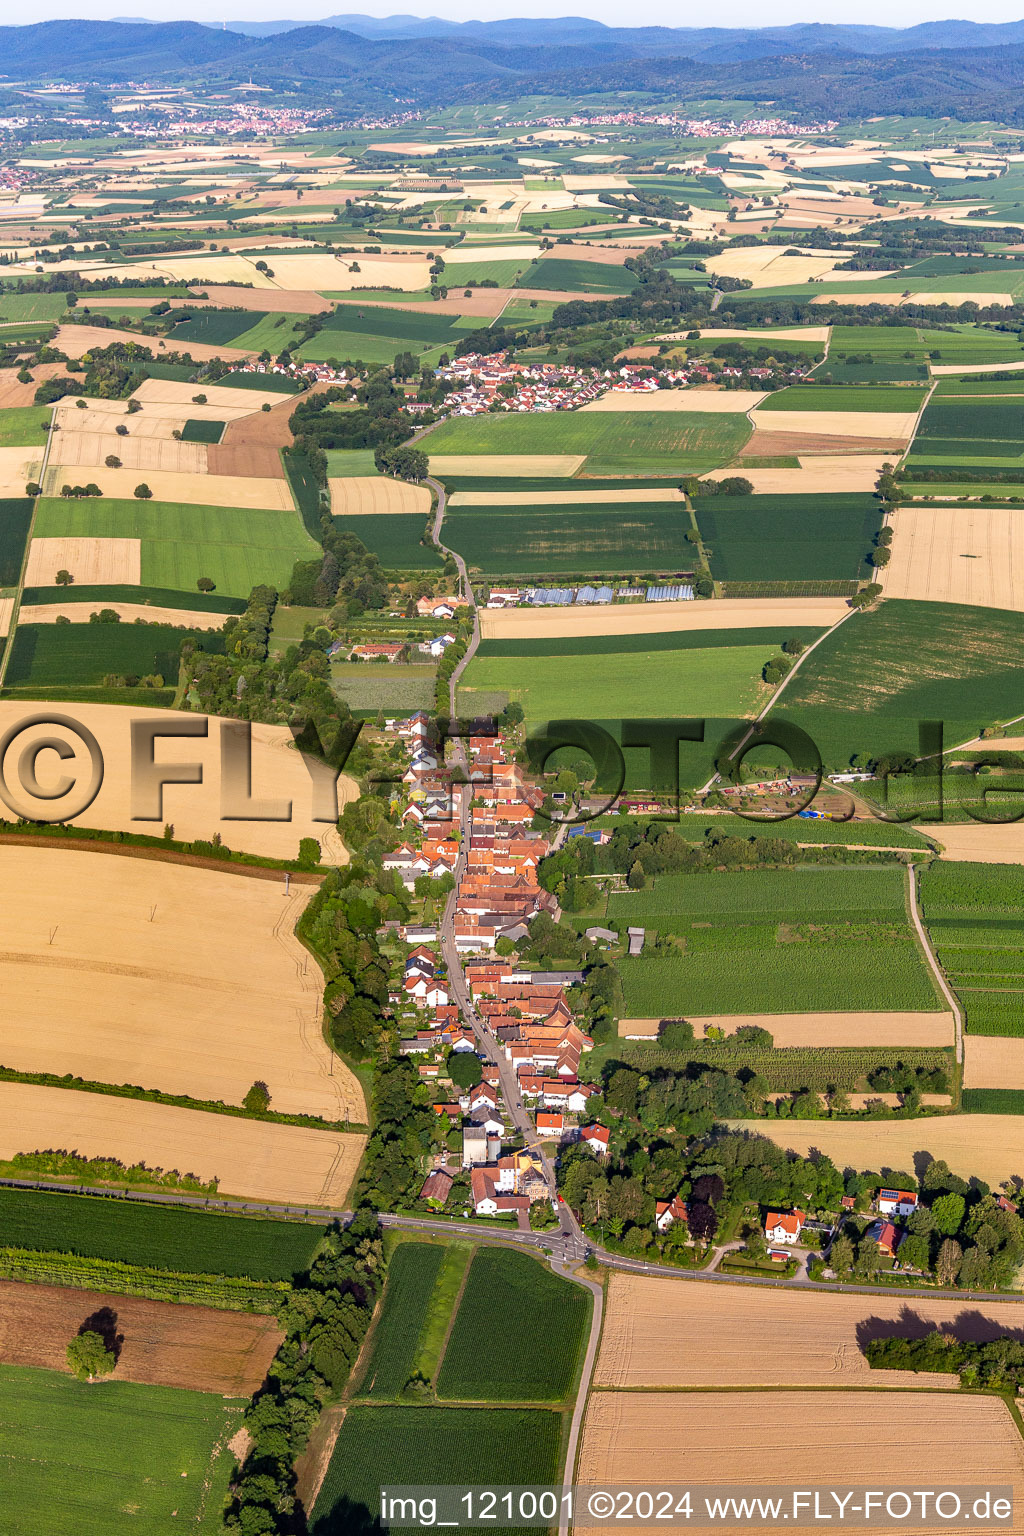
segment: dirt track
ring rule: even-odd
[[[113,1379],[215,1392],[227,1396],[248,1397],[259,1387],[284,1335],[274,1317],[167,1303],[136,1297],[45,1285],[0,1282],[0,1362],[67,1372],[66,1343],[91,1319],[105,1334],[108,1326],[123,1338]]]

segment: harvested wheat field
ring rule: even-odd
[[[840,257],[824,257],[819,254],[792,256],[783,255],[778,246],[755,246],[727,250],[707,261],[707,270],[718,275],[726,275],[748,279],[754,289],[785,286],[802,283],[825,276],[833,271]]]
[[[38,447],[0,447],[0,498],[24,497],[27,483],[38,480],[43,456],[42,445]]]
[[[929,828],[929,835],[941,845],[941,858],[980,863],[1024,863],[1024,821],[1000,825],[986,825],[972,822],[944,824],[939,828]],[[986,747],[1010,748],[1009,742],[1001,741],[985,743]],[[1024,751],[1023,742],[1010,750]]]
[[[873,491],[886,455],[877,453],[856,455],[800,456],[798,469],[752,469],[741,461],[733,467],[752,483],[755,494],[793,494]]]
[[[661,1393],[594,1392],[588,1404],[576,1482],[586,1485],[633,1483],[657,1488],[672,1483],[814,1487],[882,1487],[900,1484],[899,1468],[913,1468],[914,1488],[947,1488],[951,1481],[951,1468],[964,1469],[952,1480],[990,1487],[1012,1485],[1017,1502],[1024,1496],[1024,1447],[1008,1408],[999,1398],[935,1392],[797,1392]],[[916,1530],[964,1529],[941,1520]],[[788,1527],[758,1525],[758,1530],[775,1536]],[[590,1534],[601,1526],[577,1524],[576,1530]]]
[[[940,377],[944,375],[982,375],[993,372],[1018,372],[1024,370],[1024,362],[1007,362],[986,364],[966,365],[962,366],[931,364],[930,371],[933,376]]]
[[[0,986],[8,1003],[4,1065],[23,1071],[68,1073],[91,1081],[133,1083],[199,1099],[241,1104],[258,1066],[275,1110],[339,1121],[364,1121],[365,1103],[359,1082],[341,1061],[334,1062],[320,1030],[323,977],[292,932],[312,892],[305,886],[286,897],[281,882],[99,853],[44,847],[0,847]],[[68,1016],[67,999],[75,997],[73,1024]]]
[[[852,438],[820,432],[762,432],[756,424],[767,418],[763,415],[754,417],[755,429],[737,455],[737,467],[742,460],[757,457],[815,457],[825,455],[850,456],[852,447],[856,448],[857,453],[884,456],[894,459],[900,457],[906,449],[906,438]],[[822,419],[827,422],[829,418],[823,415]]]
[[[355,477],[330,479],[331,511],[334,516],[349,516],[395,514],[419,514],[425,518],[430,513],[431,493],[425,485],[415,485],[382,476]]]
[[[220,1193],[246,1199],[343,1208],[366,1141],[365,1135],[307,1128],[186,1109],[101,1094],[5,1082],[0,1084],[0,1159],[58,1146],[88,1158],[112,1158],[128,1164],[142,1161],[152,1167],[192,1174],[205,1183],[217,1179]]]
[[[915,430],[918,412],[838,411],[799,411],[765,410],[755,416],[757,430],[773,436],[780,433],[799,434],[826,433],[831,436],[877,439],[909,439]]]
[[[284,1335],[275,1317],[172,1304],[138,1297],[36,1284],[0,1282],[0,1362],[67,1372],[66,1342],[97,1314],[123,1338],[113,1380],[165,1385],[241,1397],[250,1396],[261,1384]]]
[[[267,801],[275,812],[291,807],[291,820],[223,819],[221,804],[221,730],[237,724],[208,716],[206,737],[158,737],[154,749],[158,763],[201,764],[201,784],[165,784],[161,812],[151,820],[132,815],[130,792],[130,736],[132,723],[151,721],[181,724],[183,716],[157,710],[91,703],[62,704],[60,712],[94,733],[104,759],[103,783],[95,800],[85,811],[67,818],[71,824],[152,834],[172,822],[177,840],[208,839],[218,833],[228,848],[275,858],[295,859],[301,837],[314,837],[320,841],[324,863],[347,864],[348,854],[332,819],[313,821],[313,779],[328,785],[332,774],[316,759],[306,758],[296,750],[287,727],[256,723],[252,727],[252,795],[255,802]],[[29,701],[0,701],[0,733],[34,708]],[[84,745],[69,733],[66,739],[76,750],[75,762],[63,770],[71,777],[89,775],[88,756]],[[337,782],[338,807],[359,795],[356,781],[342,773]],[[44,754],[38,764],[42,783],[57,771]],[[31,731],[18,738],[11,750],[20,750],[33,739]],[[60,807],[52,801],[46,814],[50,820]]]
[[[850,612],[845,600],[833,598],[752,598],[713,602],[687,601],[656,603],[628,603],[567,609],[519,608],[504,610],[480,609],[481,634],[484,639],[549,638],[596,635],[639,634],[697,630],[741,630],[752,627],[783,625],[829,628]]]
[[[964,1088],[997,1088],[1013,1090],[1024,1090],[1024,1038],[970,1035],[964,1039]]]
[[[988,1342],[1009,1331],[1024,1340],[1024,1307],[1012,1301],[981,1304],[964,1301],[901,1300],[898,1294],[866,1297],[821,1291],[809,1292],[725,1285],[695,1285],[680,1277],[654,1277],[611,1272],[604,1323],[594,1382],[595,1387],[871,1386],[957,1388],[956,1375],[927,1375],[904,1371],[871,1372],[862,1350],[868,1340],[902,1332],[917,1337],[937,1326],[965,1341]],[[701,1349],[693,1348],[694,1335],[700,1336]]]
[[[800,340],[823,344],[829,339],[830,327],[826,325],[759,329],[742,329],[707,326],[699,330],[699,336],[704,339],[723,340],[739,339],[754,344],[764,341]],[[660,334],[657,339],[661,341],[687,340],[691,332],[678,332]]]
[[[767,1138],[805,1157],[812,1147],[822,1151],[839,1167],[908,1169],[915,1172],[932,1159],[944,1159],[960,1177],[975,1176],[994,1186],[1024,1174],[1024,1148],[1019,1117],[1011,1115],[983,1115],[957,1114],[925,1120],[866,1123],[821,1121],[801,1126],[763,1120],[729,1121],[730,1127]]]
[[[744,413],[755,408],[765,397],[764,392],[733,390],[678,389],[660,389],[653,391],[619,391],[613,390],[582,407],[582,413],[646,411]]]
[[[491,478],[520,477],[531,478],[570,477],[584,464],[586,455],[576,454],[554,455],[517,455],[455,454],[441,455],[431,454],[429,458],[430,474],[436,476],[485,477]]]
[[[227,361],[248,361],[257,355],[251,350],[188,341],[174,342],[173,338],[147,337],[134,331],[76,324],[59,325],[55,343],[69,358],[77,360],[92,350],[106,347],[115,343],[130,344],[158,358],[164,353],[176,352],[187,353],[196,363],[222,357]]]
[[[205,397],[204,407],[223,417],[226,410],[241,416],[261,411],[264,403],[274,405],[284,401],[294,404],[294,396],[283,392],[272,390],[241,389],[225,385],[198,385],[185,382],[147,378],[134,391],[132,397],[146,408],[157,406],[168,406],[190,418],[204,419],[194,405],[193,397],[201,392]]]
[[[116,437],[117,443],[124,445],[127,439],[115,433],[119,425],[126,426],[130,439],[149,438],[172,438],[174,430],[183,431],[187,420],[184,410],[175,415],[158,415],[148,411],[139,412],[127,419],[123,402],[106,402],[94,399],[85,410],[79,410],[75,406],[58,404],[54,409],[54,431],[70,434],[82,433]],[[55,437],[53,445],[54,451],[63,451],[63,439]]]
[[[969,504],[956,507],[903,506],[894,520],[890,563],[882,576],[886,597],[946,602],[1024,612],[1024,580],[1016,579],[1015,572],[1024,568],[1024,523],[1018,510]]]
[[[947,1012],[832,1012],[825,1011],[786,1014],[687,1016],[697,1038],[705,1038],[709,1027],[719,1028],[731,1035],[740,1027],[751,1026],[768,1029],[777,1047],[946,1047],[954,1044],[954,1018]],[[619,1022],[620,1037],[657,1037],[662,1020],[621,1018]]]
[[[125,469],[206,475],[208,448],[205,444],[181,441],[159,435],[119,436],[115,433],[83,430],[63,432],[54,439],[51,451],[51,466],[58,475],[62,469],[83,467],[109,478],[111,471],[105,464],[106,457],[113,455],[119,459]],[[76,413],[88,417],[89,413]]]
[[[447,505],[453,508],[464,506],[538,506],[622,504],[632,502],[641,503],[685,503],[685,494],[675,487],[655,487],[643,489],[588,490],[584,481],[579,489],[562,491],[525,491],[521,493],[507,491],[487,492],[461,491],[454,493],[448,498]]]
[[[58,570],[67,569],[79,585],[139,585],[141,581],[141,540],[132,538],[43,537],[31,539],[25,578],[26,586],[54,586]]]
[[[9,634],[11,622],[13,616],[14,602],[14,597],[0,598],[0,638],[4,638]]]
[[[294,511],[294,503],[288,483],[284,478],[263,478],[178,472],[157,469],[145,471],[145,483],[151,488],[153,501],[198,505]],[[76,467],[76,477],[90,476],[99,485],[103,496],[131,501],[140,482],[141,469],[109,468],[101,464]],[[58,464],[48,467],[43,480],[44,495],[56,496],[67,479],[66,471]]]
[[[319,294],[303,288],[290,290],[277,287],[270,289],[240,289],[227,286],[193,284],[194,289],[208,294],[207,300],[189,300],[189,307],[231,307],[259,313],[272,313],[283,312],[299,314],[321,313],[326,305]],[[108,303],[121,305],[123,301],[112,299]],[[91,300],[91,303],[100,304],[103,300]]]
[[[124,622],[139,621],[152,624],[166,624],[196,630],[214,630],[222,628],[228,615],[223,613],[162,607],[145,603],[94,600],[87,602],[76,601],[72,595],[69,600],[55,603],[22,605],[19,611],[19,624],[53,624],[61,615],[73,623],[88,623],[91,614],[100,607],[117,612]],[[3,603],[13,605],[13,599],[0,599],[0,636],[7,632],[3,627]],[[75,593],[72,586],[68,593]]]
[[[409,291],[419,291],[428,288],[430,281],[430,262],[421,254],[368,256],[359,251],[358,257],[336,257],[319,254],[275,254],[272,261],[274,276],[269,286],[332,292],[388,288]],[[473,251],[474,258],[479,260],[479,252]]]
[[[26,383],[19,382],[17,378],[18,368],[0,369],[0,409],[30,405],[34,404],[34,397],[39,384],[56,376],[66,374],[66,369],[63,363],[35,364],[31,371],[31,380]]]

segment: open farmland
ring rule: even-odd
[[[957,603],[991,609],[1024,610],[1024,527],[1019,510],[972,505],[952,507],[902,506],[893,521],[894,534],[890,562],[882,578],[887,597]]]
[[[21,696],[50,690],[48,697],[79,693],[83,690],[103,687],[103,679],[111,675],[129,678],[158,677],[172,690],[177,684],[182,643],[188,639],[198,650],[223,655],[223,639],[208,625],[192,630],[187,613],[180,628],[163,622],[143,611],[143,623],[95,624],[69,634],[64,626],[33,622],[29,609],[22,609],[12,646],[5,684]],[[169,703],[172,699],[156,684],[153,691]]]
[[[816,1386],[853,1387],[872,1386],[950,1388],[958,1386],[958,1377],[897,1372],[872,1373],[863,1352],[867,1340],[900,1332],[909,1304],[895,1296],[866,1297],[825,1292],[807,1294],[734,1286],[693,1286],[678,1279],[611,1273],[595,1381],[597,1387],[657,1387]],[[1020,1307],[1010,1302],[973,1303],[916,1298],[910,1306],[915,1334],[933,1325],[965,1341],[988,1342],[1005,1332],[1017,1334],[1024,1323]]]
[[[696,1039],[706,1038],[709,1030],[716,1028],[730,1036],[743,1027],[764,1028],[771,1034],[776,1048],[791,1049],[846,1047],[949,1047],[954,1041],[954,1021],[951,1012],[863,1012],[839,1011],[828,1012],[733,1014],[696,1014],[686,1010]],[[657,1035],[661,1018],[642,1019],[625,1017],[619,1020],[619,1036]]]
[[[677,953],[626,958],[619,962],[628,1016],[669,1016],[682,1010],[696,1014],[823,1011],[830,1002],[837,1011],[935,1010],[940,1005],[906,916],[904,872],[893,868],[814,869],[806,866],[788,870],[662,875],[651,888],[609,896],[607,917],[614,926],[643,925],[673,939]]]
[[[27,581],[31,585],[51,585],[60,557],[77,581],[104,584],[137,580],[143,585],[185,591],[194,590],[199,577],[209,576],[221,594],[246,598],[255,584],[285,586],[295,560],[312,558],[319,550],[305,531],[299,514],[290,508],[285,509],[243,507],[239,505],[184,505],[180,503],[100,498],[74,502],[57,498],[43,499],[37,505],[34,534],[44,539],[98,541],[101,569],[83,568],[88,562],[67,563],[76,556],[76,548],[48,551],[37,567],[34,536]],[[138,551],[138,575],[117,574],[103,552],[112,540],[118,548],[131,542]],[[204,486],[224,485],[228,496],[235,482],[230,477],[203,477]],[[254,483],[265,487],[286,486],[286,482],[263,480]]]
[[[940,860],[924,873],[921,884],[923,910],[931,941],[948,980],[964,1008],[966,1034],[1019,1037],[1024,1047],[1024,922],[1020,914],[1024,893],[1024,869],[1014,865],[959,863]],[[983,1083],[972,1067],[968,1087],[1023,1086],[1000,1079]],[[972,1059],[994,1062],[991,1049],[987,1057],[980,1053]],[[1015,1055],[1008,1042],[1004,1055]]]
[[[846,602],[833,598],[754,598],[715,603],[688,601],[619,604],[598,607],[575,605],[567,609],[518,608],[507,610],[481,610],[481,630],[484,639],[517,640],[587,638],[603,641],[612,637],[677,632],[756,629],[774,625],[825,630],[849,612]]]
[[[212,507],[289,513],[294,508],[286,480],[277,478],[178,471],[156,467],[136,468],[107,468],[102,462],[87,466],[77,461],[70,468],[56,463],[47,468],[42,482],[46,498],[58,498],[64,483],[91,480],[100,485],[107,499],[129,507],[137,486],[144,481],[149,487],[154,500],[145,502],[151,508],[161,503],[193,505],[205,513]],[[70,502],[71,507],[95,508],[100,501]],[[194,452],[200,445],[184,444],[185,449]]]
[[[194,1174],[203,1183],[218,1179],[220,1192],[248,1199],[342,1207],[365,1144],[365,1136],[239,1118],[88,1092],[0,1082],[0,1159],[52,1147],[55,1125],[59,1125],[61,1142],[84,1157],[115,1158]]]
[[[943,1159],[959,1175],[978,1177],[993,1186],[1024,1175],[1024,1154],[1020,1137],[1021,1120],[1013,1114],[955,1114],[926,1119],[870,1123],[822,1121],[805,1124],[748,1120],[728,1122],[732,1128],[769,1138],[782,1147],[806,1157],[813,1148],[830,1158],[838,1167],[911,1169],[919,1170],[935,1159]]]
[[[987,1486],[1012,1484],[1018,1498],[1024,1490],[1024,1447],[1007,1405],[998,1398],[934,1392],[793,1392],[661,1393],[594,1392],[588,1406],[576,1481],[600,1487],[628,1482],[651,1487],[696,1480],[721,1487],[738,1483],[771,1486],[878,1486],[879,1468],[888,1464],[897,1446],[901,1464],[914,1468],[915,1486],[946,1487],[950,1468],[968,1459],[972,1476]],[[581,1524],[577,1528],[588,1536],[601,1526]],[[919,1530],[949,1528],[940,1520]],[[772,1536],[787,1526],[760,1527]]]
[[[880,503],[870,495],[835,494],[827,496],[716,496],[695,498],[694,506],[705,547],[710,551],[711,572],[717,580],[794,580],[861,579],[867,575],[867,558],[881,523]]]
[[[416,1354],[442,1264],[450,1250],[440,1244],[408,1242],[400,1244],[390,1259],[385,1290],[376,1320],[360,1385],[362,1395],[381,1399],[396,1398],[414,1375]]]
[[[431,510],[431,492],[426,486],[412,484],[383,476],[345,476],[329,482],[332,515],[355,516],[416,515],[425,520]]]
[[[69,1194],[0,1188],[0,1215],[5,1246],[40,1252],[48,1252],[57,1241],[64,1253],[159,1270],[245,1278],[261,1282],[289,1281],[308,1270],[323,1230],[315,1225],[292,1221],[221,1214],[209,1211]]]
[[[474,1255],[436,1382],[439,1399],[489,1402],[512,1401],[560,1402],[570,1397],[590,1316],[591,1299],[586,1289],[554,1274],[533,1256],[494,1247],[480,1246]],[[504,1321],[501,1337],[493,1336],[493,1319],[499,1315]],[[543,1330],[537,1331],[537,1319],[543,1319]],[[529,1349],[523,1343],[534,1334]]]
[[[684,508],[660,503],[587,506],[582,492],[580,506],[509,509],[459,509],[446,514],[442,533],[445,544],[462,554],[470,568],[496,575],[612,574],[624,571],[668,572],[692,568],[695,556],[693,545],[687,542],[690,524]]]
[[[827,766],[848,766],[851,755],[866,752],[876,757],[889,750],[916,751],[919,720],[944,720],[947,743],[969,739],[994,720],[1010,720],[1024,709],[1018,661],[1024,637],[1024,618],[1015,613],[942,603],[892,600],[870,613],[852,616],[822,641],[787,688],[778,715],[799,724],[814,740]]]
[[[626,411],[618,413],[555,413],[548,415],[504,415],[454,419],[443,423],[424,440],[423,447],[433,456],[581,454],[586,458],[584,473],[591,475],[680,475],[702,472],[731,461],[751,433],[750,423],[742,413]]]
[[[218,1531],[234,1459],[226,1446],[241,1425],[242,1399],[232,1403],[215,1394],[113,1381],[97,1389],[53,1372],[0,1365],[0,1418],[5,1426],[1,1458],[6,1506],[17,1511],[17,1536],[52,1536],[55,1510],[82,1536],[99,1536],[110,1529],[112,1511],[130,1513],[131,1528],[141,1536],[163,1536],[174,1523],[206,1534]]]
[[[303,887],[284,900],[278,883],[168,864],[45,847],[0,847],[0,917],[5,933],[0,982],[11,1008],[3,1065],[20,1071],[65,1073],[100,1082],[133,1083],[198,1099],[240,1104],[253,1081],[255,1062],[277,1111],[315,1115],[331,1121],[364,1121],[365,1106],[359,1082],[343,1062],[334,1060],[319,1028],[323,979],[292,932],[309,896]],[[68,1030],[66,1000],[70,988],[79,991],[74,1031]],[[174,965],[179,955],[189,956],[187,968]]]
[[[209,839],[218,832],[228,847],[274,858],[295,859],[301,837],[317,838],[327,859],[334,864],[347,862],[348,853],[333,824],[312,820],[311,775],[324,772],[315,759],[305,757],[296,750],[288,727],[252,724],[252,791],[254,799],[291,802],[291,820],[273,821],[242,818],[225,822],[222,815],[220,731],[227,723],[210,716],[205,737],[158,739],[156,757],[160,763],[202,763],[202,783],[171,783],[164,786],[162,810],[156,822],[132,814],[130,767],[130,722],[158,719],[157,712],[134,705],[130,712],[115,705],[76,702],[73,717],[96,736],[106,768],[98,795],[87,809],[69,819],[69,824],[153,835],[167,821],[174,825],[177,840]],[[5,729],[25,717],[26,699],[0,701],[0,728]],[[358,793],[356,781],[343,773],[338,780],[338,807]],[[84,743],[76,742],[75,766],[69,761],[68,774],[87,774],[89,761]],[[40,851],[40,862],[51,855]]]
[[[275,1319],[265,1316],[188,1307],[140,1298],[43,1285],[0,1282],[0,1362],[67,1372],[66,1342],[100,1310],[112,1312],[124,1341],[117,1361],[116,1380],[191,1389],[231,1396],[250,1396],[261,1384],[283,1336]]]
[[[627,648],[590,649],[594,636],[578,642],[535,640],[536,651],[522,652],[531,641],[486,641],[484,653],[474,657],[464,675],[460,691],[465,707],[471,711],[475,694],[503,694],[522,703],[531,722],[561,718],[582,712],[590,718],[647,713],[656,716],[678,712],[726,717],[745,715],[768,696],[760,672],[774,649],[770,641],[742,645],[743,633],[728,631],[708,637],[734,639],[736,644],[702,646],[685,643],[705,638],[698,632],[640,637],[634,646],[626,635]],[[505,645],[516,648],[514,654],[492,653]]]
[[[561,1415],[546,1409],[449,1408],[357,1405],[347,1408],[324,1480],[310,1514],[310,1536],[347,1536],[356,1521],[367,1522],[379,1508],[382,1485],[463,1483],[500,1485],[543,1484],[556,1477],[561,1427]]]
[[[334,513],[340,531],[352,533],[391,570],[434,571],[442,565],[442,557],[432,545],[423,543],[426,518],[425,509],[420,512],[405,512],[389,510],[380,513],[364,511],[355,516]]]

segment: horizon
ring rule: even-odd
[[[299,6],[290,18],[277,0],[224,0],[215,18],[210,19],[209,8],[194,1],[156,0],[147,7],[149,14],[124,16],[123,0],[81,0],[77,5],[65,0],[39,0],[30,17],[10,0],[0,0],[0,24],[26,26],[53,20],[121,21],[140,24],[192,20],[211,26],[291,20],[295,26],[314,25],[340,13],[365,16],[379,20],[397,16],[457,22],[584,18],[612,27],[622,26],[621,12],[612,0],[587,0],[586,4],[567,7],[556,0],[518,0],[508,8],[493,0],[425,0],[424,5],[406,4],[398,11],[380,0],[371,0],[359,10],[350,12],[325,6]],[[781,0],[772,27],[796,25],[872,25],[896,31],[931,22],[971,22],[981,25],[1024,21],[1020,6],[1009,0],[991,0],[979,8],[980,14],[964,15],[961,2],[949,9],[909,0],[894,7],[883,0],[868,0],[852,18],[847,7],[831,0],[814,15],[807,15],[806,0]],[[716,15],[715,26],[727,29],[765,30],[761,9],[750,0],[727,0]],[[702,23],[687,18],[681,22],[669,0],[658,0],[646,12],[643,25],[703,29]]]

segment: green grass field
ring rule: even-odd
[[[756,411],[806,411],[909,412],[918,409],[925,397],[926,390],[913,387],[857,386],[819,386],[798,384],[771,393]]]
[[[571,656],[562,651],[547,657],[474,657],[465,673],[460,696],[471,713],[475,693],[501,693],[522,703],[531,722],[582,715],[592,719],[618,713],[624,716],[744,716],[768,695],[760,671],[777,648],[769,645],[734,645],[703,648],[649,649],[638,636],[635,651],[603,653],[581,652]]]
[[[104,675],[113,674],[137,678],[159,674],[170,688],[177,685],[181,643],[187,638],[206,653],[223,653],[224,641],[217,631],[180,629],[164,624],[121,623],[115,624],[20,624],[15,633],[5,681],[8,687],[78,687],[99,686]]]
[[[30,446],[42,448],[45,443],[49,428],[51,412],[46,406],[24,406],[0,410],[0,447],[19,446]]]
[[[18,293],[4,291],[0,293],[0,321],[18,322],[22,321],[39,322],[51,322],[59,319],[66,309],[66,294],[36,292]]]
[[[588,458],[583,470],[590,476],[638,476],[662,473],[675,476],[706,471],[731,461],[750,435],[751,426],[743,414],[627,411],[622,412],[489,415],[449,420],[430,433],[420,444],[429,454],[511,455],[584,454]]]
[[[710,553],[712,575],[719,580],[771,580],[860,579],[868,574],[866,560],[881,522],[880,503],[870,494],[839,494],[827,495],[766,495],[695,498],[694,506],[705,547]]]
[[[932,864],[921,878],[921,900],[930,937],[947,978],[964,1008],[967,1034],[1024,1036],[1024,869],[1014,865],[981,865],[943,861]]]
[[[363,477],[377,476],[379,472],[374,465],[374,449],[340,450],[326,450],[328,478]]]
[[[187,419],[182,430],[182,440],[208,444],[216,444],[220,442],[226,422],[210,420]]]
[[[918,751],[918,721],[945,721],[945,741],[950,745],[973,738],[980,728],[1024,713],[1024,692],[1018,663],[1024,641],[1024,616],[1004,611],[937,603],[890,600],[871,613],[853,616],[819,644],[792,681],[778,707],[778,716],[801,726],[814,740],[827,766],[848,766],[851,755],[862,753],[876,756],[891,750]]]
[[[688,516],[683,505],[627,503],[617,510],[614,506],[532,508],[514,511],[502,508],[460,508],[446,513],[442,534],[443,542],[463,555],[469,567],[493,574],[534,576],[566,574],[593,575],[639,572],[658,573],[694,569],[695,549],[684,537],[691,530]]]
[[[0,499],[0,586],[7,587],[15,586],[19,582],[34,503],[27,498],[12,499]]]
[[[47,497],[39,501],[34,533],[39,536],[134,537],[141,539],[141,584],[168,589],[194,590],[198,577],[211,576],[219,593],[246,598],[255,584],[286,586],[295,560],[316,558],[320,550],[306,534],[298,513],[274,510],[213,507],[104,498],[75,501]]]
[[[215,309],[202,310],[193,319],[185,321],[174,327],[168,336],[168,347],[177,350],[188,351],[188,343],[193,342],[217,346],[237,346],[236,338],[252,327],[252,313],[246,310],[230,311]]]
[[[15,1536],[51,1536],[58,1527],[81,1536],[102,1536],[127,1526],[141,1536],[162,1536],[179,1527],[211,1534],[221,1529],[222,1511],[234,1462],[225,1444],[240,1426],[242,1402],[231,1403],[213,1394],[115,1381],[89,1386],[54,1372],[0,1365],[0,1421],[3,1427],[0,1461],[3,1471],[4,1509],[0,1525]]]
[[[650,888],[609,897],[607,916],[613,927],[645,926],[673,939],[676,952],[619,960],[628,1017],[829,1010],[934,1010],[940,1006],[905,911],[905,877],[901,869],[853,867],[822,869],[804,866],[793,869],[658,876]]]
[[[570,293],[593,292],[615,295],[627,293],[637,286],[637,277],[623,266],[578,259],[566,259],[554,257],[544,257],[534,266],[528,268],[520,283],[522,287]]]
[[[289,1280],[307,1270],[322,1233],[318,1227],[302,1223],[230,1216],[132,1201],[0,1188],[0,1235],[3,1245],[44,1252],[55,1251],[173,1271],[243,1277],[258,1281]]]
[[[268,351],[275,357],[295,343],[297,323],[304,317],[291,313],[276,312],[262,315],[255,323],[236,336],[232,345],[257,352]],[[251,311],[247,318],[252,319]]]
[[[537,1258],[496,1248],[480,1247],[475,1253],[437,1380],[438,1397],[451,1400],[494,1402],[562,1402],[571,1395],[592,1303],[587,1290],[555,1275]],[[495,1331],[494,1318],[502,1318],[502,1329]]]
[[[334,527],[355,534],[391,570],[434,570],[442,564],[442,558],[434,549],[421,543],[426,520],[418,514],[399,513],[334,518]]]
[[[380,1489],[415,1484],[540,1485],[556,1478],[562,1416],[548,1409],[481,1409],[387,1406],[378,1407],[355,1404],[347,1410],[323,1483],[310,1515],[309,1536],[351,1536],[355,1532],[369,1532],[380,1505]]]

